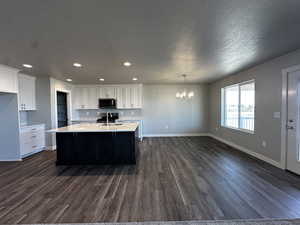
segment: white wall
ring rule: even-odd
[[[11,161],[20,160],[20,154],[19,123],[18,100],[17,94],[0,93],[0,161]]]
[[[208,129],[208,89],[207,85],[201,85],[195,84],[193,85],[144,85],[143,90],[143,108],[142,113],[144,121],[144,135],[150,135],[185,134],[192,134],[207,133]],[[194,91],[195,95],[192,99],[186,101],[178,99],[175,96],[176,92],[183,90],[185,88]]]
[[[280,163],[281,157],[281,120],[272,117],[274,112],[281,112],[282,69],[295,65],[300,64],[300,49],[298,51],[288,54],[252,68],[213,83],[209,87],[210,102],[209,113],[210,117],[209,129],[212,134],[241,146],[275,161]],[[235,130],[220,127],[221,109],[221,88],[228,85],[245,81],[250,80],[255,78],[256,85],[255,83],[256,92],[255,99],[256,103],[255,120],[255,134],[250,134]],[[261,145],[263,140],[267,141],[267,145],[265,148]]]

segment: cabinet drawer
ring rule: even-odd
[[[43,148],[44,146],[44,142],[45,144],[44,140],[40,139],[35,139],[37,140],[33,140],[31,144],[31,146],[33,150]]]
[[[45,132],[43,131],[34,131],[30,132],[21,132],[20,135],[20,143],[22,144],[29,143],[33,140],[40,139],[44,139],[45,137]]]
[[[21,132],[20,135],[20,143],[23,144],[30,143],[32,134],[30,133],[32,132]]]

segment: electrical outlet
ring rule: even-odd
[[[267,144],[265,140],[263,140],[262,143],[262,147],[266,148]]]
[[[273,118],[278,119],[280,119],[281,115],[281,113],[279,112],[273,112]]]

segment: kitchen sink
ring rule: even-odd
[[[120,126],[124,124],[122,123],[111,123],[107,124],[105,123],[101,123],[100,127],[101,126]]]

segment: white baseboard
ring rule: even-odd
[[[176,133],[174,134],[170,133],[166,133],[164,134],[144,134],[143,137],[180,137],[195,136],[209,136],[209,134],[207,133]]]
[[[23,158],[33,155],[42,151],[46,149],[44,148],[45,147],[41,148],[27,154],[20,156]]]
[[[0,162],[12,162],[21,161],[23,160],[19,158],[13,159],[2,159],[4,158],[0,159]]]
[[[211,134],[207,135],[232,147],[243,152],[248,154],[252,156],[268,163],[281,169],[283,169],[281,163],[267,157],[263,155],[256,152],[250,150],[242,146],[236,144],[230,141],[228,141],[215,135]]]
[[[44,149],[47,150],[52,150],[50,151],[56,150],[56,145],[52,146],[48,146]]]

